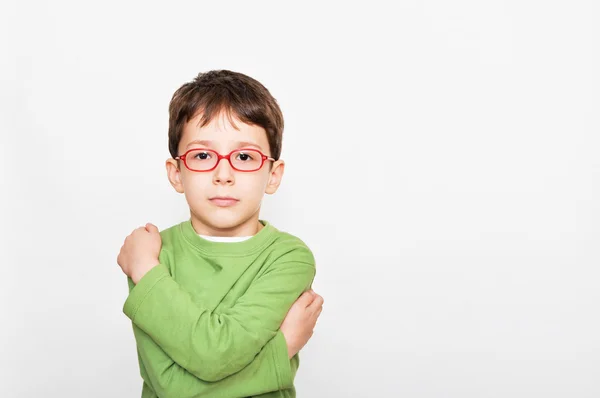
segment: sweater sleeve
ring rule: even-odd
[[[309,288],[315,275],[314,259],[307,248],[307,254],[293,256],[293,261],[280,261],[271,265],[269,270],[259,277],[237,301],[233,307],[222,312],[212,311],[195,302],[192,296],[175,281],[164,264],[160,264],[147,273],[131,291],[123,310],[136,326],[149,336],[174,362],[198,378],[207,381],[219,381],[247,367],[261,351],[265,345],[277,335],[279,328],[289,309],[302,292]]]
[[[153,390],[157,396],[167,398],[181,398],[202,396],[207,398],[229,396],[253,396],[292,387],[295,374],[297,357],[289,360],[285,338],[280,331],[267,343],[250,364],[238,372],[216,382],[212,382],[200,379],[186,370],[169,357],[162,348],[157,345],[152,338],[133,323],[133,329],[140,361],[144,368],[145,381]],[[129,278],[130,291],[135,286]]]

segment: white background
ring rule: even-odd
[[[327,300],[313,339],[304,350],[296,383],[299,397],[600,397],[599,241],[600,237],[599,6],[595,1],[436,1],[349,4],[173,2],[159,6],[151,2],[3,2],[0,8],[0,141],[1,155],[0,397],[137,397],[142,386],[130,322],[122,312],[128,285],[115,260],[126,234],[149,220],[163,229],[189,217],[185,200],[172,189],[166,178],[168,103],[174,90],[203,71],[228,68],[259,79],[280,102],[286,121],[283,155],[288,167],[279,193],[265,199],[261,217],[305,240],[316,254],[318,271],[314,287]]]

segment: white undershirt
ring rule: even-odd
[[[204,239],[216,242],[239,242],[244,241],[252,237],[253,236],[233,237],[209,236],[205,235],[199,235],[201,234],[198,235]]]

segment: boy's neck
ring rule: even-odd
[[[242,224],[230,229],[222,229],[212,228],[204,224],[193,215],[191,217],[191,223],[197,234],[206,236],[221,237],[247,237],[256,235],[265,226],[258,220],[258,216],[249,220]]]

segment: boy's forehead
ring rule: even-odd
[[[269,147],[266,132],[261,126],[244,123],[234,115],[231,115],[232,121],[230,121],[228,116],[223,112],[216,116],[205,126],[200,126],[202,114],[198,113],[184,126],[183,133],[180,143],[180,149],[185,150],[195,146],[207,146],[219,150],[235,149],[240,147],[253,146],[267,153]]]

